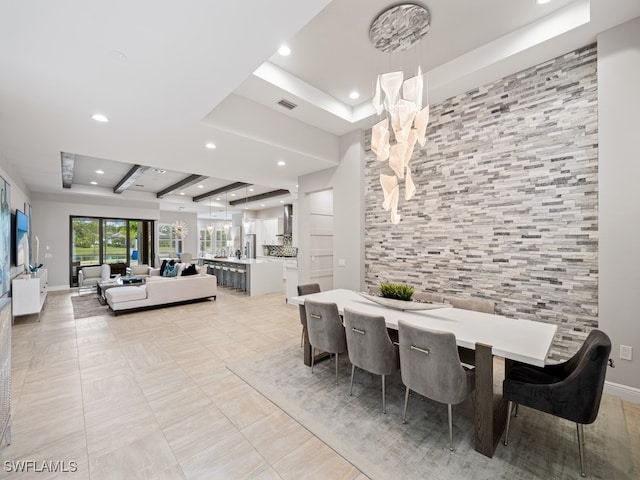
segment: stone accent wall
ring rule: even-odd
[[[562,358],[572,354],[598,320],[598,235],[597,186],[598,158],[596,46],[591,45],[432,106],[426,147],[416,146],[411,162],[417,193],[410,202],[400,201],[401,222],[395,226],[381,206],[383,197],[378,174],[391,172],[386,163],[378,162],[370,150],[370,130],[366,137],[365,202],[365,279],[368,287],[387,281],[409,283],[419,291],[434,291],[462,297],[477,297],[495,300],[497,313],[507,316],[556,323],[559,327],[552,357]]]

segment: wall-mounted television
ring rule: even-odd
[[[28,243],[29,233],[29,217],[20,210],[16,210],[15,221],[14,239],[15,245],[15,265],[18,267],[26,268],[27,262],[29,261],[28,257],[29,247]]]

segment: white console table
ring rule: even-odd
[[[12,282],[12,309],[13,317],[22,315],[39,314],[44,304],[47,294],[47,269],[40,269],[34,273],[20,275],[14,278]]]

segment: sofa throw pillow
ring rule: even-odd
[[[178,270],[178,266],[176,265],[172,265],[168,264],[165,268],[164,273],[163,271],[163,276],[168,277],[173,277],[177,276]]]
[[[183,269],[181,275],[184,276],[197,275],[198,273],[195,264],[189,264],[188,266]]]
[[[165,276],[163,275],[167,264],[168,263],[166,259],[165,258],[162,262],[160,269],[160,276]]]

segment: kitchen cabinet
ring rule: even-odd
[[[278,245],[278,240],[277,236],[278,232],[278,221],[276,217],[271,219],[263,219],[261,223],[262,229],[262,245]]]

